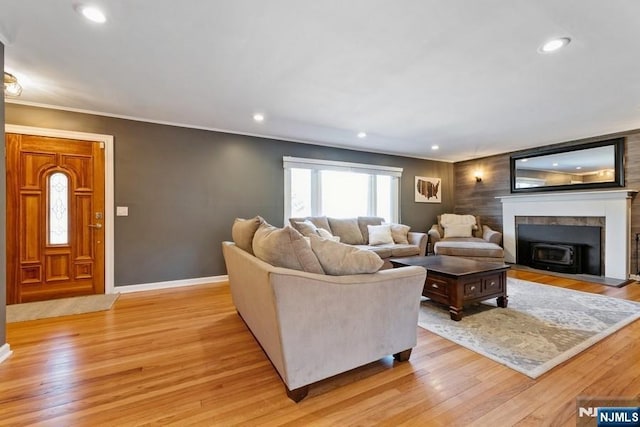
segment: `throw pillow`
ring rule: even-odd
[[[328,231],[333,232],[332,231],[329,224],[328,219],[326,216],[317,216],[315,217],[307,217],[306,220],[308,220],[314,224],[317,228],[323,228]]]
[[[232,238],[235,244],[240,248],[251,254],[254,254],[252,247],[252,242],[255,234],[260,225],[265,222],[263,218],[257,215],[256,217],[249,219],[236,218],[232,226]]]
[[[391,226],[387,224],[388,225],[367,225],[368,230],[369,242],[370,245],[393,244],[394,242],[391,232]]]
[[[373,252],[330,240],[319,238],[321,237],[311,236],[311,247],[314,253],[317,257],[325,272],[330,275],[345,275],[371,273],[375,273],[381,268],[384,263],[382,259]]]
[[[303,221],[305,222],[295,222],[295,227],[302,235],[307,237],[311,235],[316,235],[318,234],[316,226],[311,222],[308,220]]]
[[[409,244],[408,238],[408,234],[410,230],[410,226],[405,225],[401,224],[391,224],[391,232],[393,239],[394,243],[399,244]]]
[[[369,242],[368,225],[380,225],[384,223],[384,218],[380,217],[366,216],[358,216],[357,219],[358,225],[362,235],[363,239],[363,244],[367,244]]]
[[[358,245],[364,244],[364,240],[358,224],[357,218],[340,219],[332,218],[328,218],[329,225],[331,230],[334,235],[340,236],[340,241],[347,244]]]
[[[296,230],[289,226],[282,228],[275,227],[267,223],[262,223],[255,233],[253,240],[253,251],[256,257],[274,266],[288,268],[312,273],[325,274],[316,256],[302,235]]]
[[[444,227],[444,238],[461,237],[472,237],[472,224],[451,224]]]
[[[340,241],[340,237],[338,236],[334,236],[328,231],[323,228],[317,228],[318,235],[323,238],[332,240],[338,242]]]

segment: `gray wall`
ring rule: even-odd
[[[0,161],[0,347],[6,343],[6,229],[5,225],[6,207],[6,167],[4,161]],[[4,124],[5,118],[5,112],[4,95],[0,104],[0,123]],[[0,68],[4,69],[4,46],[0,41]],[[0,145],[0,159],[5,159],[5,146],[4,143]],[[4,142],[4,125],[2,125],[0,131],[0,135]]]
[[[283,222],[284,199],[282,156],[290,156],[384,165],[404,168],[401,193],[401,221],[417,231],[426,231],[434,221],[437,214],[452,210],[454,203],[453,165],[448,163],[362,152],[156,124],[12,104],[6,104],[6,123],[114,135],[115,145],[115,206],[129,206],[129,217],[115,217],[115,286],[203,277],[226,274],[219,242],[231,239],[230,228],[234,218],[261,215],[270,223],[281,226]],[[414,203],[413,187],[415,175],[442,178],[442,204]]]

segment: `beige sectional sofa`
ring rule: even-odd
[[[383,226],[384,219],[379,217],[335,218],[323,216],[300,218],[290,218],[289,221],[291,226],[306,236],[318,232],[308,227],[309,222],[318,230],[326,230],[333,236],[339,237],[340,242],[371,251],[377,254],[385,262],[383,269],[392,267],[388,259],[394,257],[424,256],[426,252],[428,239],[427,233],[417,232],[411,232],[409,226],[401,224],[388,224],[391,230],[391,240],[370,241],[369,226],[376,227]]]
[[[437,217],[438,222],[432,226],[428,232],[430,243],[436,255],[442,255],[457,256],[481,261],[496,262],[504,262],[504,250],[500,245],[502,238],[502,234],[481,223],[480,217],[471,215],[442,214]]]
[[[417,341],[417,326],[420,298],[426,275],[425,269],[417,267],[382,270],[367,274],[332,275],[299,270],[317,269],[317,265],[311,260],[308,251],[313,252],[298,232],[288,227],[281,229],[261,224],[253,242],[252,224],[241,224],[232,232],[235,242],[223,242],[222,246],[233,302],[238,312],[274,366],[285,385],[288,397],[297,402],[306,396],[310,384],[391,355],[399,361],[407,361]],[[378,270],[383,262],[371,253],[313,236],[311,242],[323,270],[332,271],[328,263],[346,259],[365,258],[365,263],[357,268]],[[296,254],[289,253],[285,258],[272,257],[275,263],[291,263],[296,269],[273,265],[254,255],[254,248],[264,257],[269,257],[268,246],[287,252],[288,241],[296,250]],[[345,255],[335,254],[346,249]]]

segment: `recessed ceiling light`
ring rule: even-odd
[[[579,170],[583,168],[581,166],[577,166],[576,169]]]
[[[364,132],[362,131],[357,134],[357,137],[363,139],[361,138],[366,138],[367,134]]]
[[[553,163],[552,166],[555,166],[553,167],[558,166],[558,163],[557,162]]]
[[[106,23],[106,17],[104,13],[98,8],[94,6],[88,5],[80,4],[76,6],[76,10],[80,13],[87,19],[93,22],[100,23]]]
[[[526,162],[529,160],[527,159],[521,159],[521,162]]]
[[[439,145],[432,145],[431,148],[433,150],[438,150],[440,148]]]
[[[263,122],[265,118],[263,114],[257,113],[253,115],[253,117],[254,121],[259,122]]]
[[[567,37],[557,38],[549,41],[540,46],[538,50],[542,53],[549,53],[554,52],[564,47],[570,43],[571,39]]]

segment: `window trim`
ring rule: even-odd
[[[397,202],[395,206],[392,206],[392,217],[390,221],[400,221],[401,194],[400,187],[403,168],[347,162],[283,156],[284,180],[284,223],[286,224],[290,218],[291,206],[291,175],[290,171],[292,168],[309,169],[316,172],[311,174],[312,186],[311,191],[312,215],[320,210],[319,201],[319,195],[320,191],[317,171],[324,170],[331,170],[347,172],[363,173],[373,175],[385,175],[396,178],[396,184],[391,187],[392,196]],[[375,193],[370,201],[374,210],[376,207]],[[374,182],[376,178],[372,178]]]

